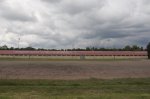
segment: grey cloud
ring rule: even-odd
[[[29,21],[33,22],[31,21],[36,21],[36,17],[33,16],[35,15],[29,16],[28,16],[23,13],[11,12],[7,12],[9,13],[3,13],[2,17],[3,15],[3,19],[4,18],[11,21],[21,21],[25,22]]]
[[[9,5],[7,3],[3,2],[0,6],[0,13],[1,17],[7,20],[14,21],[24,21],[22,22],[29,21],[36,21],[37,19],[35,15],[33,14],[35,13],[30,13],[30,14],[26,12],[28,11],[24,12],[21,7],[19,10],[18,7],[14,8],[15,7],[9,7]]]
[[[84,1],[86,0],[73,0],[75,1],[68,0],[64,0],[64,2],[61,2],[60,5],[60,11],[61,11],[68,14],[72,15],[77,14],[88,12],[92,12],[90,11],[98,9],[104,6],[104,2],[106,1],[102,0],[91,0],[93,1],[89,0]]]
[[[19,9],[15,9],[20,5],[15,4],[20,0],[13,0],[8,2],[13,4],[12,5],[7,5],[6,2],[0,3],[0,21],[4,23],[0,23],[0,31],[6,32],[1,35],[8,33],[12,33],[17,35],[9,35],[7,40],[2,40],[7,44],[11,45],[8,41],[12,41],[11,43],[13,46],[17,45],[12,43],[15,40],[11,38],[18,38],[18,35],[22,35],[22,40],[20,44],[23,46],[31,45],[35,47],[58,48],[67,48],[72,47],[72,45],[83,48],[89,46],[97,46],[110,47],[114,46],[119,47],[129,44],[138,44],[144,47],[148,41],[150,36],[149,31],[150,33],[149,25],[150,27],[150,19],[149,21],[150,13],[150,4],[149,0],[129,0],[131,1],[123,0],[32,0],[25,2],[27,0],[23,0],[24,3],[19,4],[23,6]],[[107,41],[110,40],[110,42]]]
[[[64,0],[42,0],[42,1],[50,3],[58,3]]]

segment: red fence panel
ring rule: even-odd
[[[27,51],[11,50],[0,50],[0,55],[26,55],[41,56],[147,56],[147,52],[145,51]]]

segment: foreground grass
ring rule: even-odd
[[[85,80],[65,81],[53,80],[55,81],[41,80],[0,80],[0,99],[150,99],[150,78],[145,78],[141,79],[123,79],[105,80],[101,80],[93,79]]]

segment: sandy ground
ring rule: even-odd
[[[150,61],[148,60],[137,60],[133,61],[30,61],[32,62],[24,61],[0,61],[0,79],[48,79],[53,80],[57,79],[64,80],[86,79],[93,78],[104,79],[123,78],[139,78],[150,77]]]

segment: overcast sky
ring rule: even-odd
[[[150,40],[150,0],[0,0],[0,45],[6,45],[16,47],[18,46],[18,38],[20,38],[20,47],[25,47],[30,46],[38,48],[70,48],[75,47],[75,48],[79,47],[83,48],[88,46],[107,47],[121,47],[127,45],[131,45],[136,44],[145,47]]]

